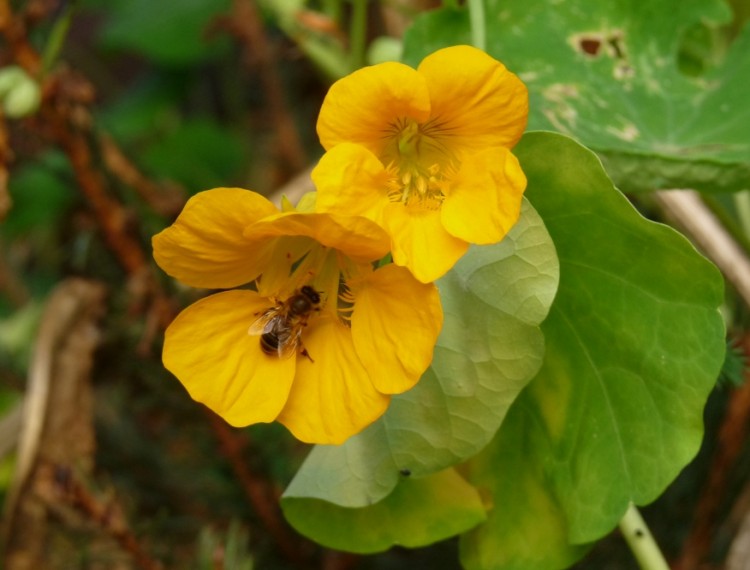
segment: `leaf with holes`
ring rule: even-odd
[[[750,188],[750,108],[747,104],[747,79],[750,75],[750,26],[746,26],[724,53],[720,43],[695,71],[680,63],[697,32],[713,30],[731,18],[730,8],[722,0],[692,0],[676,3],[669,0],[655,0],[645,5],[628,0],[594,3],[584,0],[569,0],[553,7],[545,0],[486,0],[488,52],[502,61],[525,81],[530,91],[530,128],[555,130],[573,136],[598,153],[617,186],[626,192],[690,186],[701,191],[736,191]],[[434,49],[466,41],[469,24],[465,10],[443,9],[422,15],[405,37],[405,61],[413,66]]]

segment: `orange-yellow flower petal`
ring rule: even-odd
[[[184,385],[193,399],[204,404],[234,426],[244,426],[258,422],[272,422],[286,403],[295,372],[296,358],[281,359],[263,354],[258,337],[249,335],[247,331],[260,312],[268,308],[268,301],[253,291],[237,290],[215,294],[200,300],[182,311],[167,329],[163,353],[163,363]]]
[[[371,261],[382,258],[389,251],[389,239],[385,232],[376,224],[367,218],[318,213],[283,213],[268,217],[245,228],[244,237],[252,243],[263,243],[267,238],[301,236],[310,238],[325,246],[336,249],[356,261]]]
[[[407,269],[390,264],[378,269],[355,291],[357,302],[351,321],[351,328],[355,349],[365,367],[369,372],[376,389],[382,393],[391,394],[401,393],[413,387],[432,361],[433,349],[442,326],[443,318],[439,294],[435,285],[416,282]]]
[[[526,126],[528,113],[528,96],[526,86],[501,63],[480,50],[469,46],[455,46],[439,50],[428,56],[420,64],[417,71],[426,81],[430,95],[431,107],[430,121],[440,125],[436,130],[449,135],[451,147],[471,151],[497,146],[512,147],[520,138]]]
[[[327,150],[342,142],[352,142],[361,144],[379,156],[383,147],[385,131],[393,124],[408,117],[422,123],[430,115],[430,99],[424,79],[416,70],[403,64],[390,62],[361,69],[338,81],[331,87],[322,105],[317,124],[317,131],[322,145]]]
[[[245,227],[262,218],[279,212],[272,203],[257,193],[237,188],[218,188],[196,194],[189,200],[173,225],[167,228],[152,238],[154,257],[157,263],[165,272],[187,285],[200,288],[229,288],[241,285],[253,280],[268,261],[268,252],[254,247],[242,236]]]
[[[391,398],[382,394],[375,389],[354,348],[350,329],[339,321],[321,315],[313,329],[308,331],[304,338],[305,347],[313,361],[304,357],[298,359],[297,377],[286,405],[277,418],[301,441],[328,444],[339,444],[366,427],[384,413]]]
[[[468,157],[462,164],[452,183],[451,188],[442,205],[441,212],[442,224],[449,233],[456,237],[471,243],[482,244],[496,243],[501,240],[518,220],[523,192],[526,187],[526,178],[515,156],[505,148],[497,147],[483,150]]]
[[[390,176],[381,162],[374,154],[362,146],[350,143],[342,143],[324,154],[312,172],[312,179],[318,191],[316,202],[316,209],[321,212],[348,213],[354,216],[364,216],[383,226],[382,214],[383,209],[388,203],[387,186]]]
[[[468,249],[468,243],[449,234],[442,225],[440,210],[427,210],[409,209],[398,203],[388,204],[384,212],[385,226],[392,239],[392,255],[394,263],[408,268],[420,282],[429,283],[444,275]]]

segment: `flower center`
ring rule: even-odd
[[[391,202],[399,202],[408,207],[430,210],[439,209],[446,195],[449,180],[455,170],[456,158],[437,135],[438,131],[430,122],[421,124],[409,119],[398,121],[396,125],[391,125],[390,134],[391,143],[386,147],[381,158],[389,173],[388,195]]]

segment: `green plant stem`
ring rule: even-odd
[[[72,1],[66,5],[63,12],[55,22],[52,28],[44,49],[42,60],[42,74],[45,75],[50,71],[56,60],[64,44],[70,25],[72,19],[72,15],[76,6],[76,2]]]
[[[468,0],[472,43],[475,47],[482,50],[486,50],[485,15],[484,0]]]
[[[323,5],[323,9],[324,13],[338,24],[341,25],[342,7],[342,0],[324,0]]]
[[[443,0],[443,7],[446,8],[457,9],[460,7],[458,1],[459,0]]]
[[[350,28],[350,59],[352,71],[363,67],[365,63],[366,35],[367,23],[367,0],[352,0],[352,10]]]
[[[334,46],[326,45],[314,39],[300,38],[295,38],[300,48],[305,54],[331,82],[333,82],[343,77],[352,71],[347,63],[346,55]]]
[[[669,570],[669,567],[645,522],[641,516],[637,508],[631,503],[628,509],[619,524],[620,529],[627,543],[634,555],[641,569],[646,570]]]

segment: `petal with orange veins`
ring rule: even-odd
[[[444,275],[468,249],[468,243],[449,234],[442,225],[440,210],[420,210],[416,208],[410,208],[399,203],[391,203],[386,208],[384,213],[385,227],[391,237],[393,262],[397,265],[408,268],[420,282],[429,283]]]
[[[382,226],[382,209],[389,203],[388,194],[388,183],[391,176],[377,157],[363,146],[351,143],[342,143],[325,153],[312,172],[312,178],[318,191],[316,205],[318,211],[344,214],[367,217]]]
[[[425,284],[416,280],[407,269],[391,264],[379,268],[354,290],[356,300],[351,320],[352,335],[356,351],[378,391],[388,394],[402,393],[414,386],[431,362],[435,343],[442,327],[443,315],[439,294],[434,284]]]
[[[305,348],[310,357],[300,356],[297,363],[297,374],[286,405],[277,419],[289,429],[297,439],[308,443],[339,444],[360,431],[380,417],[388,407],[390,396],[384,395],[375,389],[366,370],[357,355],[353,344],[351,330],[335,318],[320,316],[305,332],[303,338]]]
[[[396,128],[404,119],[412,119],[418,122],[426,120],[430,113],[429,95],[424,79],[412,68],[400,63],[388,62],[358,70],[334,83],[329,90],[322,104],[317,124],[317,131],[322,145],[327,151],[342,142],[351,142],[363,145],[378,156],[388,142],[389,129]]]
[[[363,217],[317,212],[319,213],[284,213],[268,217],[245,228],[244,237],[254,243],[263,244],[270,238],[293,237],[308,237],[324,246],[338,250],[356,261],[373,261],[381,258],[389,251],[389,240],[387,234],[374,222]]]
[[[442,204],[441,217],[443,225],[450,234],[469,243],[488,244],[499,242],[516,223],[520,214],[521,203],[527,180],[518,161],[510,151],[501,147],[484,150],[467,158],[461,165]]]
[[[154,257],[157,263],[166,273],[187,285],[200,288],[230,288],[250,282],[257,276],[268,261],[268,252],[263,248],[258,248],[242,236],[245,227],[267,216],[278,213],[277,208],[264,197],[252,191],[236,188],[219,188],[198,193],[189,199],[181,213],[173,224],[152,238]]]
[[[504,65],[480,50],[469,46],[455,46],[439,50],[428,56],[419,64],[418,71],[425,79],[429,89],[432,109],[429,126],[429,134],[444,141],[454,152],[473,151],[488,147],[501,146],[511,148],[520,138],[526,127],[528,115],[528,94],[525,86],[518,77],[506,69]]]
[[[269,308],[269,301],[252,291],[236,290],[216,294],[200,300],[182,311],[166,330],[163,354],[164,366],[179,379],[193,399],[204,404],[232,425],[240,427],[259,422],[271,422],[276,418],[286,403],[295,373],[295,358],[284,359],[264,354],[261,349],[259,337],[248,334],[249,328],[262,312]]]

